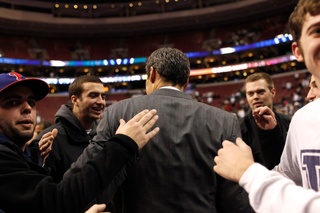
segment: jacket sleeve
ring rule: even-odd
[[[0,206],[6,212],[64,212],[83,212],[90,202],[104,190],[118,173],[121,171],[124,166],[131,165],[135,162],[136,157],[138,153],[138,148],[135,142],[127,136],[121,135],[116,135],[108,141],[94,158],[85,163],[81,169],[76,173],[64,179],[58,184],[54,183],[51,177],[41,174],[32,166],[28,165],[24,159],[11,149],[2,145],[0,151]]]
[[[63,178],[68,177],[74,173],[78,172],[83,166],[87,161],[93,158],[101,151],[104,146],[105,142],[112,136],[107,136],[106,131],[107,128],[109,123],[107,119],[108,119],[106,112],[107,110],[106,108],[102,119],[96,129],[97,133],[96,135],[90,143],[84,150],[82,154],[78,157],[77,161],[73,163],[72,164],[70,168],[67,172],[66,171]]]
[[[227,213],[232,212],[243,213],[247,213],[254,212],[252,208],[249,203],[248,195],[245,190],[236,183],[225,179],[217,174],[217,201],[216,200],[218,212],[223,212]],[[234,115],[233,119],[227,119],[230,120],[225,122],[229,124],[230,135],[228,138],[229,141],[235,142],[236,137],[240,137],[240,127],[238,119]]]
[[[306,212],[304,213],[318,212],[320,208],[320,193],[309,189],[304,189],[300,186],[296,186],[293,181],[284,177],[280,174],[274,171],[270,171],[265,168],[257,163],[250,166],[241,178],[239,184],[244,187],[249,194],[250,201],[255,211],[264,213],[270,213],[274,212],[281,213],[285,213],[289,212],[291,213]]]
[[[68,178],[74,174],[80,171],[81,171],[82,168],[87,162],[88,161],[92,159],[96,156],[97,156],[99,152],[103,149],[104,145],[104,143],[100,143],[92,142],[85,148],[83,152],[73,164],[72,162],[70,169],[69,169],[64,173],[63,178]]]

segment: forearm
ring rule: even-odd
[[[99,143],[93,142],[94,143],[90,143],[87,148],[85,148],[83,152],[78,158],[76,162],[72,163],[70,169],[69,169],[64,173],[63,178],[68,178],[81,170],[85,163],[90,160],[97,156],[99,152],[103,149],[104,145]]]
[[[320,194],[314,191],[305,189],[301,187],[295,185],[294,182],[284,177],[276,172],[268,170],[259,164],[255,163],[256,164],[251,165],[247,170],[242,176],[239,183],[249,194],[250,203],[254,210],[258,212],[263,212],[270,213],[275,212],[280,213],[284,213],[288,212],[292,213],[297,212],[316,212],[320,207]]]
[[[24,209],[34,212],[82,212],[94,198],[101,194],[108,185],[122,170],[124,166],[129,165],[136,159],[138,152],[138,148],[134,141],[125,136],[117,136],[106,143],[104,148],[97,155],[94,159],[90,160],[82,167],[80,171],[68,178],[64,179],[58,184],[54,183],[51,177],[43,175],[34,170],[32,170],[14,152],[2,153],[1,157],[3,164],[0,170],[0,180],[2,183],[0,186],[0,204],[4,211],[9,212],[18,212]],[[8,168],[8,163],[15,168]]]

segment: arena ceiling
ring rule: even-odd
[[[108,36],[126,36],[149,33],[148,34],[174,31],[210,28],[231,24],[249,21],[253,19],[258,19],[292,11],[298,0],[139,0],[141,1],[134,0],[130,1],[126,0],[94,0],[90,1],[76,0],[8,0],[0,0],[0,29],[3,34],[25,34],[49,36]]]

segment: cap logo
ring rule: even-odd
[[[18,81],[24,79],[22,78],[23,76],[22,75],[16,72],[10,72],[9,75],[10,76],[16,77],[16,81],[17,79]]]

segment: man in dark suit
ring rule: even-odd
[[[123,100],[106,108],[102,119],[97,128],[97,134],[93,141],[103,141],[115,134],[120,118],[127,119],[132,117],[138,112],[144,109],[156,108],[160,118],[156,124],[160,129],[160,133],[151,140],[141,151],[137,165],[126,173],[127,178],[116,195],[114,202],[115,208],[112,212],[151,213],[175,212],[179,213],[196,212],[250,212],[251,208],[248,203],[247,196],[241,188],[234,183],[222,178],[214,173],[212,169],[214,165],[213,159],[217,154],[223,140],[235,141],[236,137],[240,136],[240,130],[237,118],[232,114],[217,108],[198,102],[183,92],[188,83],[190,72],[190,63],[188,57],[181,51],[171,48],[160,48],[151,54],[146,63],[146,69],[148,77],[146,83],[146,95]],[[78,166],[73,165],[73,169]]]

